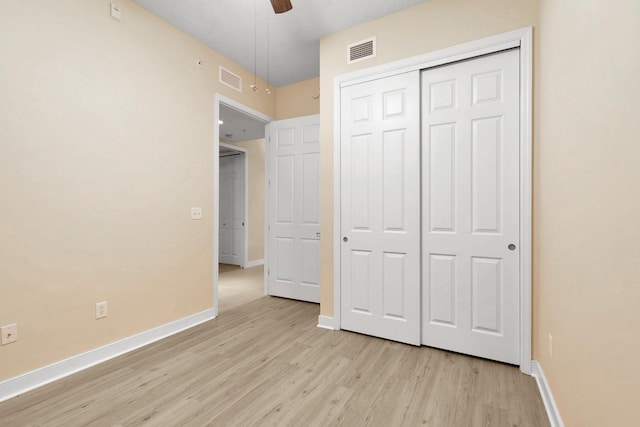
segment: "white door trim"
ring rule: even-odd
[[[242,189],[244,195],[242,205],[242,223],[243,223],[241,231],[242,235],[241,254],[241,268],[247,268],[248,260],[248,231],[247,233],[248,225],[248,208],[249,204],[248,193],[248,171],[249,153],[247,149],[230,144],[220,142],[218,146],[233,150],[241,153],[240,157],[241,162],[243,182]]]
[[[219,119],[220,103],[234,108],[267,123],[273,120],[271,117],[251,108],[223,95],[216,93],[214,97],[213,131],[214,135],[213,146],[213,174],[212,178],[213,184],[213,203],[212,210],[214,239],[213,237],[213,257],[212,261],[213,269],[213,298],[214,316],[217,316],[219,312],[218,295],[218,263],[219,251],[217,235],[219,231],[219,212],[218,208],[219,204],[219,153],[220,143],[219,138],[220,134],[219,123]],[[265,251],[265,260],[267,255]]]
[[[264,240],[263,244],[264,266],[263,276],[264,290],[263,288],[264,295],[269,295],[269,272],[268,268],[269,256],[269,219],[270,221],[269,212],[270,207],[269,198],[269,190],[270,164],[269,160],[270,156],[270,143],[271,125],[269,122],[265,127],[265,160],[264,183]]]
[[[333,99],[334,149],[334,226],[333,230],[334,270],[334,324],[340,328],[341,261],[340,256],[341,229],[340,214],[341,210],[340,151],[340,94],[341,87],[411,71],[419,70],[475,57],[516,47],[520,48],[520,222],[520,310],[521,323],[520,346],[520,369],[523,373],[531,374],[531,280],[532,232],[532,65],[532,26],[432,52],[335,77]]]

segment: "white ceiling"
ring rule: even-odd
[[[319,42],[321,38],[343,29],[378,18],[421,3],[428,0],[291,0],[294,9],[284,14],[274,14],[269,0],[133,0],[137,3],[179,29],[250,71],[254,71],[254,51],[257,75],[277,87],[319,76]],[[253,37],[257,33],[257,42]]]

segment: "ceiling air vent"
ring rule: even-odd
[[[219,82],[240,92],[242,92],[242,78],[221,66],[219,68]]]
[[[347,50],[347,63],[349,64],[368,59],[372,58],[376,56],[376,38],[372,36],[371,38],[364,40],[348,45]]]

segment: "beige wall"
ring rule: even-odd
[[[320,78],[314,78],[308,80],[277,88],[276,105],[276,119],[280,120],[310,115],[319,114],[320,110],[319,86]]]
[[[0,24],[0,325],[18,322],[20,341],[0,348],[0,381],[211,307],[212,296],[212,138],[213,95],[216,91],[278,119],[316,113],[312,102],[292,102],[301,87],[279,88],[275,98],[245,90],[242,94],[216,83],[219,63],[251,80],[253,76],[127,0],[121,0],[122,23],[108,18],[109,1],[62,0],[58,2],[5,2]],[[640,151],[635,123],[639,88],[640,4],[634,1],[432,0],[421,6],[332,35],[321,43],[322,183],[322,315],[333,316],[332,227],[333,76],[526,26],[536,26],[534,190],[534,358],[542,363],[566,426],[628,425],[640,417],[636,399],[640,392],[640,378],[634,362],[640,349],[640,263],[640,203],[637,192]],[[374,35],[378,37],[378,57],[348,67],[343,57],[346,44]],[[109,317],[94,321],[94,302],[109,300]],[[204,221],[189,221],[190,206],[204,207]],[[553,359],[548,354],[547,335],[554,336]],[[313,80],[298,84],[314,95]]]
[[[346,73],[405,58],[508,31],[537,24],[538,0],[487,0],[483,1],[469,0],[432,0],[425,3],[384,18],[372,21],[332,35],[321,41],[321,97],[320,101],[321,123],[321,235],[321,315],[333,317],[333,108],[334,77]],[[377,36],[377,55],[374,59],[346,65],[346,45],[373,36]]]
[[[264,225],[265,213],[264,209],[265,201],[264,197],[265,183],[265,140],[262,139],[243,142],[234,142],[224,141],[225,143],[247,149],[248,151],[248,205],[248,256],[249,261],[257,261],[264,259]]]
[[[637,97],[640,91],[640,3],[636,1],[580,0],[543,0],[541,4],[540,27],[537,49],[535,120],[534,205],[534,358],[541,362],[566,426],[636,426],[640,417],[640,374],[638,369],[640,312],[640,133],[637,126],[639,109]],[[548,334],[553,335],[553,358],[549,357]]]
[[[109,0],[62,0],[55,2],[4,2],[0,22],[0,265],[0,326],[16,322],[19,327],[19,342],[0,348],[0,381],[212,307],[213,113],[214,94],[218,92],[265,114],[275,116],[275,98],[246,90],[241,94],[216,82],[220,63],[243,76],[245,83],[253,81],[251,74],[173,28],[130,1],[121,0],[122,22],[109,18]],[[95,303],[104,300],[109,302],[109,317],[95,321]],[[204,220],[190,221],[190,207],[202,206]]]

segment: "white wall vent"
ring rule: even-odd
[[[242,78],[225,68],[221,66],[219,68],[219,82],[240,92],[242,92]]]
[[[372,58],[376,56],[376,37],[372,37],[367,39],[351,44],[347,46],[347,63],[349,64],[368,59]]]

